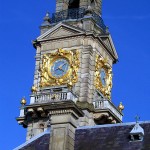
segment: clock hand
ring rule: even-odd
[[[67,63],[65,63],[61,65],[58,67],[58,69],[63,71],[64,73],[64,69],[61,68]]]
[[[62,66],[60,65],[59,67],[54,70],[55,71],[59,70],[57,69],[62,70]]]
[[[65,71],[61,68],[57,68],[60,70],[64,72]]]
[[[54,70],[55,71],[56,71],[60,68],[59,67]]]
[[[65,71],[62,67],[67,64],[66,62],[57,67],[54,71],[60,70],[61,71],[65,72]]]
[[[61,65],[58,67],[61,68],[67,63],[65,63]]]
[[[55,71],[60,70],[64,72],[65,71],[61,68],[59,67],[54,70]]]

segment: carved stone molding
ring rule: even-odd
[[[83,110],[84,109],[86,109],[92,112],[94,111],[94,105],[87,102],[86,101],[84,102],[77,101],[76,104],[79,108]]]
[[[109,113],[105,112],[103,113],[95,113],[94,115],[94,119],[96,124],[107,124],[116,123],[116,121]]]

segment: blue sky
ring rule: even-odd
[[[24,96],[29,100],[30,88],[32,86],[34,69],[34,62],[35,50],[31,43],[39,34],[39,27],[46,12],[46,11],[55,12],[55,0],[32,0],[28,1],[14,0],[6,0],[4,1],[0,0],[0,69],[1,67],[0,76],[0,102],[1,107],[0,112],[1,116],[0,127],[0,149],[10,150],[21,144],[25,141],[26,134],[26,130],[19,126],[15,120],[15,117],[19,116],[20,99]],[[127,0],[123,1],[117,0],[113,1],[107,0],[103,0],[103,18],[106,24],[109,28],[115,44],[119,57],[119,62],[115,64],[113,70],[114,73],[113,82],[112,100],[117,106],[121,100],[125,106],[124,115],[124,122],[133,122],[136,114],[140,116],[142,121],[150,120],[150,8],[150,0]]]

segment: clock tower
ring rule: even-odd
[[[33,41],[33,45],[36,50],[34,79],[30,97],[30,104],[26,105],[25,99],[21,100],[22,105],[20,109],[20,115],[17,119],[18,123],[27,129],[26,141],[38,135],[48,129],[50,129],[50,150],[70,150],[74,149],[75,129],[82,126],[92,126],[96,125],[118,123],[122,122],[122,111],[123,107],[121,103],[118,108],[114,105],[111,98],[112,80],[112,66],[118,61],[118,56],[110,34],[102,19],[101,12],[102,0],[56,0],[56,12],[52,14],[46,13],[44,20],[40,27],[41,35]]]

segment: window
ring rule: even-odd
[[[95,7],[95,4],[94,0],[91,0],[91,6],[94,7]]]
[[[69,0],[69,4],[68,9],[79,8],[79,6],[80,0]]]

